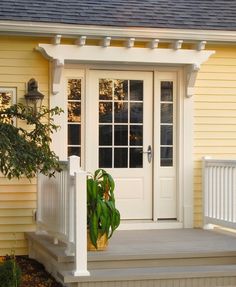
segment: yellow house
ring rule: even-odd
[[[43,104],[49,107],[60,106],[65,112],[54,120],[62,127],[53,137],[52,147],[63,162],[71,155],[79,155],[83,170],[92,171],[99,167],[109,170],[116,180],[117,192],[117,205],[122,217],[121,229],[132,230],[184,229],[203,227],[205,216],[203,209],[202,161],[203,157],[221,160],[225,170],[228,162],[231,168],[236,164],[227,160],[236,158],[236,7],[233,1],[184,1],[93,1],[85,0],[79,1],[41,0],[36,3],[27,0],[9,1],[2,0],[0,4],[0,94],[9,93],[12,102],[23,102],[28,80],[34,78],[38,81],[40,92],[45,95]],[[0,180],[0,255],[4,255],[14,249],[17,255],[28,254],[28,246],[24,232],[36,231],[35,214],[37,207],[37,180],[8,180],[1,175]],[[223,196],[220,191],[216,196],[208,195],[208,201],[219,200],[220,209],[234,201],[233,195]],[[228,178],[230,173],[222,177],[215,171],[219,186],[233,186],[233,180],[227,183],[221,178]],[[204,223],[217,223],[216,215],[214,220]]]

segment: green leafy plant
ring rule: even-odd
[[[15,256],[6,256],[4,261],[0,263],[0,287],[16,287],[20,286],[21,276],[21,272],[20,268],[16,262]]]
[[[92,243],[97,249],[97,241],[99,234],[102,235],[106,233],[107,237],[110,238],[115,230],[120,224],[120,215],[119,211],[115,208],[115,201],[114,192],[115,184],[113,179],[111,175],[102,169],[97,169],[93,175],[88,176],[87,183],[87,222],[89,231],[89,235]]]
[[[0,172],[9,179],[16,178],[26,177],[29,179],[35,177],[36,173],[39,172],[51,177],[55,172],[61,170],[58,158],[54,152],[50,150],[51,137],[51,133],[57,130],[58,126],[54,124],[53,117],[54,115],[58,115],[63,111],[57,107],[53,109],[49,109],[45,107],[42,107],[39,112],[35,113],[32,108],[26,107],[21,104],[17,104],[0,110]],[[21,123],[19,127],[12,123],[17,120]],[[27,129],[22,128],[22,123],[27,123]]]

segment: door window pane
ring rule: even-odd
[[[68,145],[80,145],[81,143],[81,127],[80,125],[68,124]]]
[[[128,103],[124,102],[115,102],[114,105],[115,109],[115,113],[114,118],[115,123],[127,123],[128,121]]]
[[[68,102],[68,122],[81,122],[81,103],[73,102]]]
[[[109,79],[100,79],[99,82],[99,99],[102,100],[111,100],[112,98],[112,93],[113,81]]]
[[[68,82],[68,100],[81,100],[81,80],[79,79],[69,79]]]
[[[130,122],[133,123],[142,123],[143,121],[143,103],[130,103]]]
[[[162,125],[161,128],[161,145],[173,145],[173,126],[171,125]]]
[[[171,147],[161,147],[161,166],[172,166],[173,164],[173,148]]]
[[[114,134],[115,138],[114,143],[115,146],[119,145],[126,146],[128,145],[128,126],[124,125],[115,125],[114,128]]]
[[[109,103],[104,102],[100,102],[99,105],[99,122],[102,123],[111,123],[112,121],[112,102],[107,102]]]
[[[128,80],[114,80],[114,100],[119,100],[121,101],[128,100]]]
[[[142,146],[143,144],[143,126],[141,125],[131,125],[130,128],[130,145],[133,146]]]
[[[69,156],[75,155],[81,157],[81,148],[79,147],[68,147],[68,156]]]
[[[171,104],[162,103],[161,106],[161,123],[173,123],[173,106],[172,102]]]
[[[112,166],[112,148],[99,148],[99,167],[106,168],[111,168]]]
[[[143,101],[143,81],[141,80],[130,80],[130,100],[133,101]]]
[[[142,168],[143,166],[143,152],[142,154],[143,149],[141,148],[130,148],[130,167],[133,168]]]
[[[114,168],[127,168],[128,166],[128,148],[115,148],[114,151]]]
[[[112,125],[100,125],[99,128],[99,145],[102,146],[111,146],[112,144]]]
[[[162,81],[161,84],[161,101],[164,102],[168,101],[172,102],[173,100],[173,82],[169,81]]]

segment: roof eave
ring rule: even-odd
[[[92,37],[100,37],[107,36],[119,38],[133,37],[143,39],[153,39],[172,40],[181,39],[187,41],[199,41],[204,40],[210,42],[227,42],[236,43],[236,31],[218,30],[208,30],[186,29],[155,28],[126,27],[103,26],[81,25],[60,24],[54,23],[33,22],[13,21],[0,21],[0,34],[34,36],[54,36],[58,34],[62,35],[64,37],[77,37],[81,35],[86,35]]]

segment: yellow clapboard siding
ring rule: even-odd
[[[18,232],[14,233],[10,232],[4,232],[6,233],[1,233],[0,240],[0,242],[3,241],[10,240],[8,241],[21,240],[25,240],[25,234],[22,232]],[[1,247],[1,243],[0,244]]]
[[[210,147],[209,146],[205,147],[194,147],[195,153],[196,154],[202,154],[204,156],[205,154],[210,155],[210,154],[214,154],[214,157],[217,154],[235,154],[235,159],[236,157],[236,145],[235,147],[231,147],[226,145],[223,147],[214,146]]]
[[[3,75],[11,75],[13,74],[18,76],[19,75],[26,75],[28,76],[33,75],[39,77],[40,77],[44,74],[47,73],[47,67],[36,67],[38,66],[32,67],[24,67],[23,72],[21,67],[11,67],[7,66],[0,70],[0,74],[1,80]],[[46,80],[47,82],[47,77]]]
[[[195,117],[223,117],[236,118],[236,114],[234,109],[230,110],[231,109],[227,110],[223,109],[217,111],[217,115],[215,110],[196,109],[195,112]]]
[[[235,73],[236,71],[236,66],[229,66],[225,64],[226,65],[213,65],[203,64],[200,69],[200,72],[217,73]]]
[[[195,143],[194,147],[213,147],[211,146],[218,147],[222,147],[220,148],[227,147],[236,147],[236,140],[232,139],[222,139],[224,140],[216,139],[198,139]]]
[[[36,208],[36,200],[32,201],[26,200],[28,201],[0,201],[0,208],[4,209],[8,209],[17,208],[15,209],[21,208],[19,209],[26,208]]]
[[[16,216],[22,217],[33,216],[34,212],[34,209],[30,208],[28,209],[24,208],[26,209],[0,209],[0,217],[18,217]]]
[[[23,193],[35,193],[36,191],[36,185],[31,185],[27,184],[29,185],[25,185],[21,184],[23,185],[1,185],[0,192],[0,197],[2,193],[19,193],[23,191],[25,192]]]
[[[4,225],[17,225],[22,224],[20,225],[25,224],[34,224],[34,221],[33,216],[24,217],[20,216],[16,217],[0,217],[0,228]]]
[[[199,102],[195,102],[194,107],[196,108],[194,109],[203,110],[201,109],[208,110],[229,110],[236,109],[236,103],[226,102],[217,103],[213,102],[205,102],[203,103]],[[217,113],[214,115],[217,116]],[[235,90],[236,92],[236,87]]]
[[[202,72],[202,68],[198,74],[196,83],[198,84],[199,80],[216,80],[223,81],[223,79],[227,83],[231,81],[235,81],[235,75],[232,73],[223,73],[211,72],[213,73],[206,72]]]
[[[235,95],[235,88],[229,87],[226,84],[225,87],[218,88],[214,87],[196,87],[195,90],[195,94],[208,95]]]
[[[8,82],[9,83],[15,83],[16,81],[16,76],[17,78],[17,82],[23,83],[27,83],[30,78],[32,78],[32,74],[26,74],[22,73],[18,75],[6,75],[4,74],[0,76],[0,83]],[[48,81],[47,74],[40,74],[42,75],[38,75],[37,78],[38,83],[40,83],[40,91],[42,92],[47,90],[48,85]]]
[[[14,250],[14,254],[20,256],[20,255],[24,255],[28,254],[28,247],[26,248],[15,248]],[[0,256],[3,256],[7,254],[11,254],[13,250],[11,249],[13,248],[1,248],[1,244],[0,246]]]
[[[1,234],[3,231],[3,233],[8,232],[6,233],[13,232],[11,233],[20,232],[32,232],[36,230],[36,229],[35,225],[31,224],[23,225],[25,224],[17,224],[13,225],[0,225],[0,230]]]
[[[195,117],[194,121],[196,125],[197,124],[201,124],[212,125],[216,124],[225,125],[235,125],[236,123],[236,119],[235,117],[231,118],[227,118],[225,117],[221,118],[217,117]]]
[[[202,103],[204,106],[204,103],[208,102],[213,103],[213,102],[220,103],[236,103],[236,100],[235,95],[210,95],[206,95],[196,94],[194,97],[195,103]]]
[[[218,131],[213,131],[209,130],[211,131],[195,131],[194,136],[195,140],[202,139],[226,139],[224,140],[231,139],[236,139],[236,133],[232,132]]]
[[[36,200],[36,193],[25,192],[21,192],[19,193],[0,193],[0,201],[31,201]]]
[[[220,124],[216,125],[209,125],[199,124],[195,124],[194,127],[194,131],[203,132],[232,132],[232,133],[236,132],[236,126],[234,125],[228,125],[228,126]]]
[[[17,248],[26,248],[27,246],[27,244],[25,240],[19,240],[13,241],[15,240],[10,241],[9,240],[5,241],[0,241],[0,248],[12,248],[13,250]]]
[[[228,79],[227,81],[221,80],[215,80],[203,79],[201,80],[197,80],[195,84],[196,89],[199,88],[205,88],[203,87],[209,88],[213,88],[211,87],[218,88],[226,88],[226,84],[227,84],[227,88],[235,88],[236,86],[235,80],[229,81]]]
[[[236,57],[231,58],[221,57],[212,57],[207,61],[207,65],[220,65],[235,66],[236,64]]]
[[[15,67],[15,68],[24,70],[25,68],[28,69],[33,69],[34,67],[38,67],[40,61],[44,62],[46,60],[37,60],[36,62],[36,60],[32,58],[33,59],[5,59],[0,57],[0,65],[4,70],[6,67],[10,69],[11,68]],[[45,68],[46,70],[46,67]]]
[[[10,180],[4,177],[0,177],[0,185],[18,185],[16,186],[23,185],[36,185],[37,181],[36,178],[29,180],[27,178],[19,179],[21,180],[16,179],[12,179]]]

